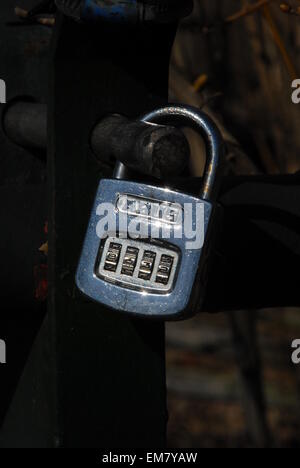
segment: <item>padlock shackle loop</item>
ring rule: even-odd
[[[207,154],[202,186],[200,195],[203,200],[214,201],[214,194],[217,184],[217,180],[224,152],[224,143],[220,132],[217,126],[214,122],[208,115],[196,108],[190,106],[186,106],[178,104],[174,104],[153,111],[141,117],[141,121],[157,124],[165,124],[183,127],[189,127],[193,129],[202,136],[205,142]]]

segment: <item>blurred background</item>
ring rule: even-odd
[[[226,168],[229,174],[271,174],[294,173],[300,169],[300,107],[291,102],[292,81],[300,77],[300,1],[254,0],[195,0],[194,14],[182,23],[175,43],[170,71],[170,100],[185,102],[203,108],[213,116],[221,126],[229,149]],[[300,311],[293,309],[277,309],[264,311],[243,311],[236,313],[212,315],[204,314],[188,322],[167,325],[167,362],[169,401],[169,447],[300,447],[300,368],[291,363],[291,342],[300,335]],[[189,138],[193,151],[192,170],[195,175],[201,175],[205,156],[201,142],[190,133]]]

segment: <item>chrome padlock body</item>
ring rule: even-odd
[[[136,316],[158,318],[165,320],[177,320],[187,317],[200,310],[206,286],[208,261],[210,257],[211,239],[215,227],[217,204],[212,202],[220,154],[222,150],[222,140],[215,126],[208,117],[196,110],[179,106],[172,106],[144,116],[145,121],[161,123],[171,109],[172,115],[168,123],[191,124],[191,114],[198,120],[195,125],[196,130],[201,129],[207,145],[209,154],[202,191],[199,197],[166,188],[126,180],[104,179],[100,181],[97,192],[76,275],[76,283],[81,292],[92,299],[110,308]]]

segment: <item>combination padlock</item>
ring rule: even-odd
[[[115,174],[118,179],[101,179],[97,192],[76,276],[76,284],[82,293],[94,300],[112,309],[137,316],[159,318],[166,320],[181,319],[191,315],[200,309],[204,297],[211,240],[214,236],[217,206],[215,202],[218,189],[218,180],[223,152],[223,142],[219,130],[211,119],[204,113],[194,108],[174,105],[151,112],[143,117],[143,121],[155,124],[166,124],[193,128],[203,137],[206,144],[207,158],[201,191],[198,197],[176,191],[166,187],[160,187],[122,179],[123,173]]]

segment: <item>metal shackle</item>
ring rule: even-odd
[[[194,107],[174,104],[153,111],[144,115],[141,119],[142,121],[155,124],[165,124],[183,127],[189,127],[195,130],[204,139],[207,155],[201,191],[200,195],[203,200],[213,201],[214,197],[214,193],[218,180],[218,176],[220,173],[220,168],[224,152],[224,143],[220,131],[212,119],[208,115]]]

